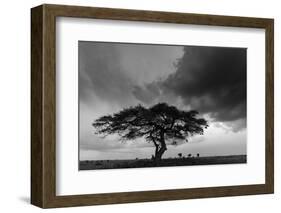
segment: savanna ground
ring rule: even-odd
[[[156,167],[179,166],[181,166],[203,165],[226,164],[230,164],[247,163],[247,155],[231,155],[229,156],[223,156],[201,157],[189,157],[169,158],[163,159],[159,162],[157,166],[152,159],[145,159],[123,160],[88,160],[79,162],[79,170],[84,170],[107,169],[130,168]]]

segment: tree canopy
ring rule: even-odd
[[[173,106],[170,106],[165,103],[159,103],[149,108],[146,108],[141,105],[124,109],[112,115],[103,116],[97,119],[93,124],[96,130],[96,133],[106,136],[112,134],[118,134],[122,140],[132,140],[143,136],[147,142],[152,142],[155,147],[155,153],[154,158],[157,163],[160,160],[163,154],[167,149],[166,141],[170,141],[172,140],[175,145],[177,140],[183,140],[187,141],[187,137],[197,134],[203,135],[204,129],[208,127],[207,121],[202,118],[197,118],[198,112],[194,110],[186,111],[180,110]]]

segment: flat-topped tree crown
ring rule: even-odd
[[[93,123],[97,134],[101,134],[105,136],[112,134],[118,134],[122,140],[132,140],[143,136],[148,142],[152,142],[155,146],[155,153],[154,159],[157,164],[161,160],[162,156],[167,149],[166,140],[187,140],[187,137],[196,134],[204,134],[204,128],[208,127],[207,121],[202,118],[197,118],[198,112],[193,110],[187,111],[180,110],[173,106],[170,106],[165,103],[159,103],[149,108],[146,108],[140,105],[134,107],[126,108],[115,114],[101,117]]]

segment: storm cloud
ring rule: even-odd
[[[186,46],[182,57],[175,63],[176,71],[168,76],[167,78],[161,81],[155,81],[141,89],[133,91],[137,99],[144,100],[151,100],[151,94],[162,94],[162,96],[172,96],[180,98],[184,105],[188,106],[193,109],[197,110],[201,113],[208,114],[217,121],[226,122],[234,121],[246,118],[246,89],[247,85],[246,70],[246,48],[232,48],[210,47]],[[144,98],[147,93],[149,98]]]

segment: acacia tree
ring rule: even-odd
[[[208,127],[206,119],[201,118],[197,118],[198,112],[193,110],[189,111],[182,111],[173,106],[170,106],[165,103],[160,103],[148,108],[146,108],[140,105],[124,109],[119,112],[112,115],[108,115],[98,118],[93,124],[96,130],[96,134],[101,134],[105,136],[112,134],[118,134],[122,140],[132,140],[143,136],[147,142],[152,142],[155,147],[155,152],[154,159],[156,164],[158,164],[167,148],[167,142],[172,140],[172,144],[177,144],[177,140],[187,141],[187,137],[196,134],[204,134],[204,128]]]

